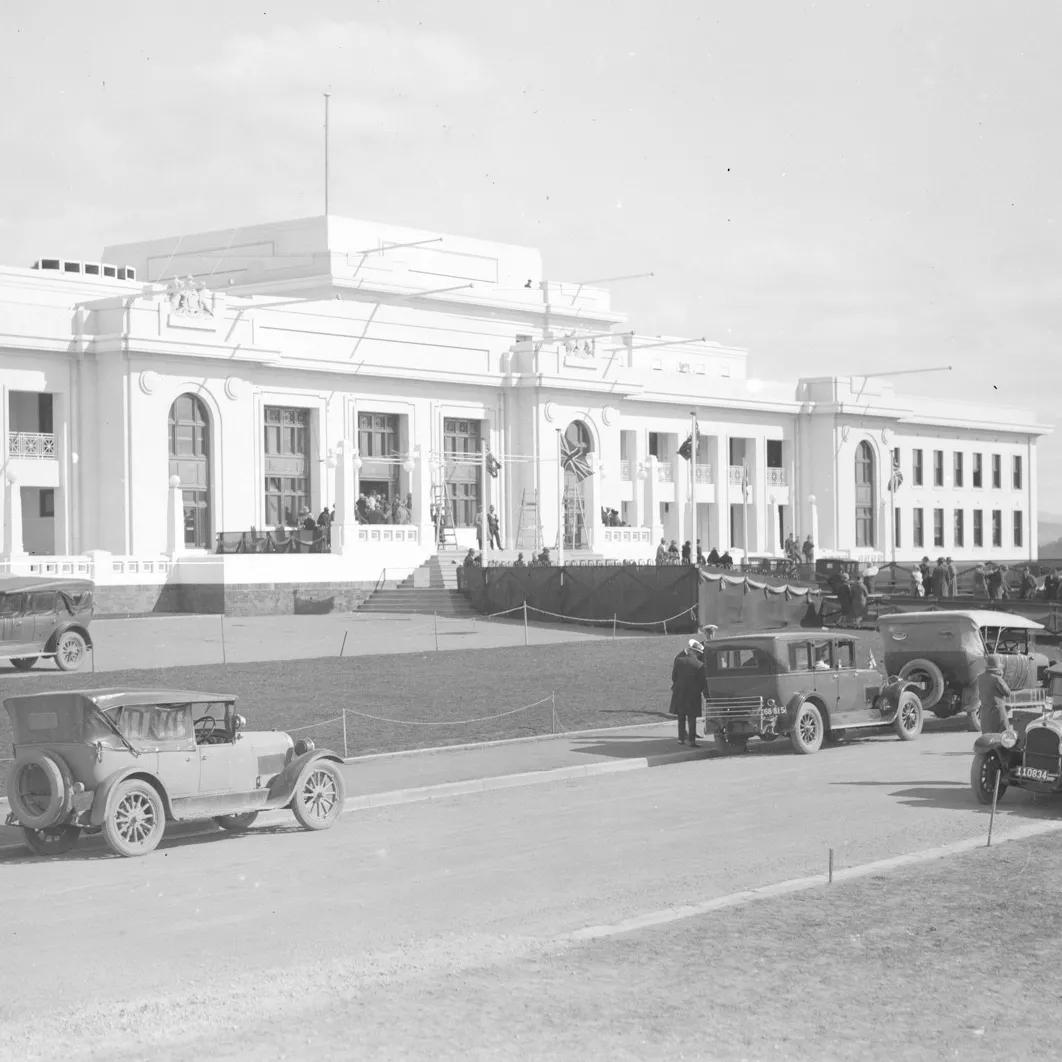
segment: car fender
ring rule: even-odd
[[[167,819],[172,819],[173,815],[169,797],[164,785],[156,775],[137,767],[131,767],[112,773],[95,791],[89,820],[91,826],[102,826],[112,806],[113,794],[120,783],[131,778],[138,778],[148,782],[159,792],[163,802]]]
[[[86,627],[80,623],[76,622],[68,622],[57,628],[48,639],[43,651],[47,653],[55,653],[59,638],[64,634],[71,630],[81,635],[85,641],[87,649],[93,649],[93,644],[92,639]]]
[[[273,780],[270,785],[268,801],[271,806],[286,806],[293,795],[298,778],[307,765],[318,760],[326,760],[340,764],[344,762],[338,754],[328,750],[313,750],[294,757]]]
[[[988,753],[994,751],[1001,753],[1005,751],[1001,741],[1003,734],[995,733],[982,733],[975,741],[973,750],[977,753]]]
[[[909,691],[917,693],[918,687],[917,683],[901,679],[895,676],[890,676],[879,694],[884,706],[882,713],[883,717],[897,711],[902,694]]]
[[[813,702],[822,716],[824,725],[828,732],[831,726],[830,722],[829,711],[822,702],[821,698],[813,692],[803,691],[792,696],[786,706],[786,715],[787,725],[791,729],[795,723],[797,711],[808,701]]]

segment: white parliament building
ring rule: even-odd
[[[897,392],[885,377],[811,378],[775,383],[754,380],[746,351],[717,343],[640,335],[602,287],[549,280],[538,250],[328,216],[106,247],[98,263],[51,258],[0,269],[0,379],[3,385],[4,494],[3,557],[7,571],[80,571],[133,584],[181,577],[191,581],[374,581],[387,569],[413,568],[435,551],[432,503],[444,499],[462,547],[476,543],[476,512],[494,504],[507,551],[555,547],[564,510],[566,550],[610,558],[650,559],[662,538],[758,556],[779,556],[787,534],[813,537],[818,553],[906,561],[947,554],[956,560],[1036,558],[1037,439],[1049,430],[1026,411],[937,401]],[[217,555],[218,535],[276,528],[307,507],[314,512],[337,506],[329,554],[283,556]],[[408,524],[356,523],[353,499],[368,492],[409,502]],[[561,434],[584,452],[591,476],[558,475]],[[695,415],[699,431],[695,463],[678,455]],[[479,456],[485,448],[500,465],[496,476],[483,476]],[[604,524],[601,509],[615,509],[623,527]],[[894,461],[903,483],[889,490]]]

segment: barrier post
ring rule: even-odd
[[[613,630],[612,634],[613,640],[616,638],[617,626],[617,614],[614,613],[613,622]]]
[[[91,668],[93,675],[96,671],[95,664],[95,644],[90,648],[91,664]]]
[[[552,727],[552,731],[555,736],[556,733],[556,722],[555,691],[551,691]]]
[[[1000,771],[997,767],[995,778],[992,806],[990,816],[990,822],[986,847],[990,847],[992,842],[992,834],[998,797]]]
[[[340,651],[339,656],[343,658],[347,638],[349,631],[344,630],[344,633]]]
[[[529,643],[528,636],[528,620],[526,599],[525,601],[524,599],[522,608],[523,610],[524,644],[526,647]]]
[[[227,654],[225,636],[224,614],[222,611],[219,616],[221,627],[221,639],[223,660],[223,664],[227,664]]]
[[[666,620],[662,620],[663,628],[663,632],[666,636],[667,632]]]
[[[349,758],[347,731],[346,711],[345,707],[342,711],[342,727],[343,737],[344,759]]]
[[[433,612],[434,639],[436,652],[439,652],[438,630],[437,617],[437,612]]]
[[[832,884],[834,871],[834,851],[831,847],[829,850],[828,877],[828,882]]]

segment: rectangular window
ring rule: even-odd
[[[809,643],[796,643],[789,646],[790,671],[806,671],[811,669],[810,648]]]
[[[918,548],[924,547],[924,509],[915,507],[912,511],[912,527],[913,545]]]
[[[960,548],[964,546],[964,534],[965,530],[964,521],[964,510],[957,508],[954,512],[953,539],[953,545]]]
[[[973,453],[972,486],[980,489],[983,485],[983,457],[981,453]]]
[[[474,527],[481,502],[480,463],[474,459],[480,452],[482,433],[482,423],[478,420],[445,418],[443,426],[444,458],[444,475],[453,511],[453,519],[455,527]]]
[[[944,452],[936,449],[933,453],[933,480],[934,486],[941,487],[944,485]]]
[[[38,393],[38,432],[46,434],[54,434],[53,408],[53,395],[50,393]]]
[[[973,512],[973,547],[978,548],[983,548],[983,511],[976,508]]]
[[[1002,546],[1002,515],[1001,510],[992,510],[992,546],[998,548]]]
[[[923,451],[915,448],[912,452],[912,481],[913,485],[919,486],[923,485]]]
[[[782,440],[767,440],[766,445],[766,463],[768,468],[782,468]]]
[[[42,488],[39,493],[39,517],[43,519],[46,518],[54,518],[55,514],[55,492],[54,488]]]
[[[898,548],[902,547],[902,538],[901,529],[902,525],[901,514],[901,509],[897,507],[894,511],[894,546]]]
[[[1001,489],[1001,455],[997,454],[992,454],[992,485],[993,489]]]
[[[935,547],[944,547],[944,510],[936,507],[933,511],[933,542]]]
[[[298,527],[301,509],[309,506],[309,458],[308,447],[309,409],[264,407],[264,472],[265,520],[268,527],[284,526],[290,528]]]
[[[1015,455],[1013,458],[1013,488],[1016,490],[1021,490],[1023,485],[1023,465],[1021,455]]]
[[[660,434],[655,432],[650,432],[648,439],[648,452],[650,456],[661,457]]]
[[[953,486],[960,489],[964,484],[964,454],[961,452],[955,452],[953,456]]]
[[[1019,510],[1013,511],[1013,545],[1016,547],[1021,547],[1023,543],[1023,513]]]
[[[359,453],[363,460],[368,458],[385,459],[399,457],[398,424],[398,416],[373,413],[358,413],[358,433]]]

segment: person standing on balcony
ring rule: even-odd
[[[663,565],[668,563],[668,553],[666,540],[662,538],[657,548],[655,558],[655,563],[658,565]]]
[[[802,550],[806,564],[813,564],[815,557],[815,547],[810,533],[806,538],[803,544]]]
[[[489,548],[501,550],[502,546],[500,539],[500,528],[499,519],[494,506],[490,504],[487,517],[489,540]]]

